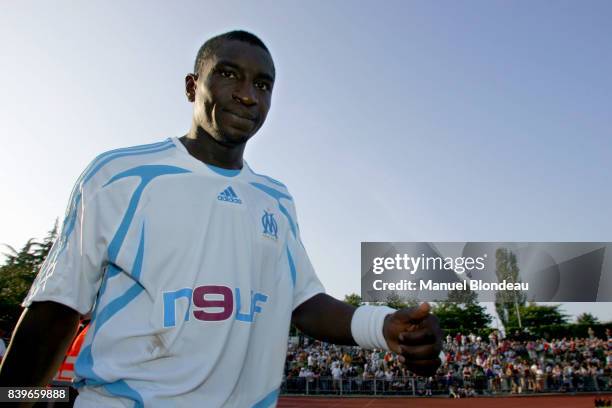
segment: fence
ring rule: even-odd
[[[383,379],[363,379],[359,377],[336,379],[329,377],[306,377],[284,378],[281,387],[282,394],[321,395],[405,395],[409,396],[430,395],[481,395],[549,393],[608,392],[612,391],[612,376],[608,375],[591,376],[587,375],[572,375],[558,376],[546,375],[539,378],[507,377],[488,378],[484,377],[434,377],[430,379],[419,377],[396,377],[391,380]]]

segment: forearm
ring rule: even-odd
[[[69,346],[75,335],[79,320],[79,313],[65,306],[54,302],[35,302],[29,308],[25,309],[18,323],[0,368],[0,385],[5,386],[44,386],[49,383],[63,359]]]
[[[318,294],[301,305],[293,312],[292,321],[299,330],[312,337],[319,340],[331,343],[343,345],[356,345],[351,333],[351,321],[356,308],[344,302],[338,300],[326,294]]]

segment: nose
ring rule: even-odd
[[[257,105],[257,99],[255,93],[254,87],[247,81],[241,81],[239,86],[234,90],[233,95],[234,100],[244,105],[248,106]]]

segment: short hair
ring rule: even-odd
[[[271,53],[261,39],[249,32],[241,30],[236,30],[224,33],[211,38],[204,43],[200,48],[197,54],[194,65],[194,73],[198,74],[204,60],[214,53],[223,42],[227,40],[232,40],[244,42],[261,48],[267,52],[271,58]]]

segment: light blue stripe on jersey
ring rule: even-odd
[[[95,336],[100,329],[107,321],[121,310],[138,295],[144,290],[142,285],[135,283],[121,295],[106,305],[96,317],[95,326],[93,336]]]
[[[139,393],[131,388],[122,380],[120,380],[110,383],[95,373],[93,369],[93,363],[92,346],[96,335],[100,328],[113,316],[125,307],[143,291],[143,287],[139,283],[135,283],[122,295],[110,303],[100,311],[99,316],[94,310],[94,316],[90,324],[94,327],[90,343],[82,349],[75,363],[75,371],[79,377],[84,378],[77,384],[77,388],[84,385],[104,385],[105,389],[112,394],[128,398],[134,400],[136,407],[143,407],[142,398]],[[135,261],[135,265],[142,265],[142,257],[144,252],[139,248],[138,255]]]
[[[59,238],[57,247],[50,256],[51,260],[48,264],[52,265],[64,249],[69,237],[73,230],[76,222],[77,209],[81,200],[81,191],[86,182],[90,180],[102,167],[111,161],[124,156],[148,154],[162,151],[175,147],[174,143],[169,138],[167,141],[150,144],[112,150],[104,153],[96,157],[80,176],[72,192],[68,209],[64,220],[61,234]]]
[[[91,179],[101,167],[100,162],[110,159],[114,159],[114,154],[119,154],[135,152],[142,152],[147,151],[172,144],[170,139],[166,140],[166,141],[117,149],[102,153],[95,158],[81,174],[77,180],[75,187],[72,192],[70,199],[70,204],[66,216],[66,220],[72,211],[77,207],[80,200],[80,186]]]
[[[132,388],[123,380],[120,380],[115,382],[103,385],[104,387],[110,394],[122,397],[127,398],[134,401],[134,408],[144,408],[144,403],[142,397],[137,391]]]
[[[110,383],[102,378],[93,371],[93,364],[92,345],[97,333],[104,324],[113,316],[125,307],[143,291],[143,287],[139,283],[135,283],[122,295],[112,301],[97,314],[98,304],[97,302],[92,318],[91,324],[93,332],[90,343],[82,349],[75,363],[75,371],[79,377],[84,378],[79,383],[75,384],[78,387],[85,385],[103,385],[106,390],[111,394],[131,399],[135,402],[135,407],[143,407],[143,402],[142,397],[138,392],[127,385],[124,380],[120,380]],[[133,272],[133,276],[140,276],[142,269],[142,260],[144,256],[144,224],[141,231],[141,237],[136,257],[134,261]]]
[[[85,384],[104,384],[108,392],[134,400],[137,406],[142,407],[142,397],[122,380],[110,384],[95,373],[93,369],[94,362],[91,348],[98,332],[105,323],[124,308],[144,290],[138,280],[142,274],[145,240],[144,222],[141,229],[139,245],[132,269],[132,276],[136,281],[130,288],[117,298],[111,301],[98,312],[100,298],[106,289],[110,275],[115,276],[120,272],[116,266],[108,268],[98,295],[98,300],[93,314],[91,323],[93,331],[90,342],[83,350],[75,364],[75,370],[77,374],[85,379]],[[128,207],[121,223],[108,249],[110,265],[115,265],[117,256],[127,234],[143,191],[147,184],[155,178],[162,175],[188,173],[188,170],[174,166],[162,165],[143,165],[121,172],[110,179],[104,186],[105,187],[120,179],[133,176],[140,177],[141,181],[132,195]]]
[[[251,182],[250,184],[257,188],[276,199],[279,200],[282,198],[292,201],[293,200],[291,196],[275,189],[260,183]]]
[[[279,391],[278,387],[277,389],[273,390],[262,399],[258,402],[251,407],[253,408],[268,408],[271,406],[275,405],[276,402],[278,398],[280,389]]]
[[[270,182],[286,189],[287,188],[283,183],[272,178],[268,176],[259,174],[254,172],[253,170],[249,168],[250,169],[252,174],[258,177],[260,177]]]
[[[86,181],[90,180],[102,167],[102,163],[106,164],[111,161],[117,158],[132,155],[137,155],[155,153],[175,146],[169,138],[165,141],[151,144],[118,149],[103,153],[96,157],[85,170],[81,173],[71,194],[60,235],[57,240],[42,266],[39,275],[44,276],[52,272],[53,268],[56,263],[58,258],[66,247],[68,239],[74,228],[76,222],[77,210],[81,200],[82,188]]]
[[[100,169],[110,162],[118,158],[127,156],[148,154],[163,151],[175,147],[171,140],[166,140],[168,141],[145,145],[113,150],[102,154],[97,157],[81,176],[82,180],[79,180],[76,187],[77,191],[71,206],[66,229],[66,240],[73,230],[76,218],[76,210],[81,198],[81,194],[79,185],[87,183]]]
[[[227,177],[234,177],[238,175],[241,171],[240,169],[227,169],[219,167],[205,163],[208,168],[214,172],[220,175]]]
[[[145,238],[145,224],[144,221],[141,230],[141,232],[139,244],[135,261],[132,270],[132,276],[138,283],[142,270],[143,260],[145,241],[144,236]]]
[[[292,280],[292,284],[294,288],[295,287],[296,279],[296,275],[297,275],[294,261],[288,246],[287,244],[286,249],[288,260],[288,262]]]
[[[189,171],[185,169],[173,166],[163,165],[147,165],[133,168],[120,173],[109,180],[104,186],[105,187],[122,178],[136,176],[141,178],[141,182],[132,195],[128,207],[120,225],[108,248],[108,257],[111,266],[108,268],[99,292],[98,300],[105,291],[108,284],[108,279],[118,274],[121,270],[116,265],[117,256],[127,234],[143,191],[147,184],[155,178],[162,175],[188,173]],[[98,311],[99,302],[96,302],[96,307],[93,313],[92,322],[96,322],[91,342],[93,343],[93,337],[104,323],[134,298],[142,291],[142,287],[138,281],[141,274],[143,254],[144,254],[144,223],[140,235],[140,241],[137,253],[132,270],[132,276],[137,281],[131,288],[118,298],[112,301],[101,311],[99,317],[97,313]]]
[[[98,311],[97,305],[101,297],[102,297],[106,290],[109,279],[120,274],[123,270],[113,263],[109,263],[105,271],[103,276],[101,285],[97,295],[96,306],[92,313],[92,320],[94,320]]]
[[[95,325],[92,337],[92,342],[93,344],[93,339],[101,327],[113,316],[122,309],[139,294],[144,290],[142,286],[138,281],[142,271],[145,241],[144,238],[144,224],[141,230],[141,236],[136,257],[133,264],[132,275],[137,281],[122,295],[110,302],[97,314],[97,309],[92,316],[92,321]]]
[[[105,187],[123,178],[135,176],[140,177],[141,181],[131,197],[127,210],[119,227],[108,248],[108,256],[109,262],[116,262],[117,257],[135,213],[139,201],[144,190],[148,183],[158,176],[173,174],[190,173],[190,171],[179,167],[166,165],[143,165],[122,172],[112,177],[104,186]]]
[[[175,147],[174,143],[169,138],[168,140],[161,142],[145,145],[116,149],[102,154],[97,157],[92,164],[90,170],[84,180],[86,182],[109,162],[121,157],[145,154],[162,151]]]
[[[279,204],[279,209],[287,218],[289,222],[291,230],[295,239],[297,239],[297,234],[296,227],[291,216],[286,208],[279,201],[278,206]]]

